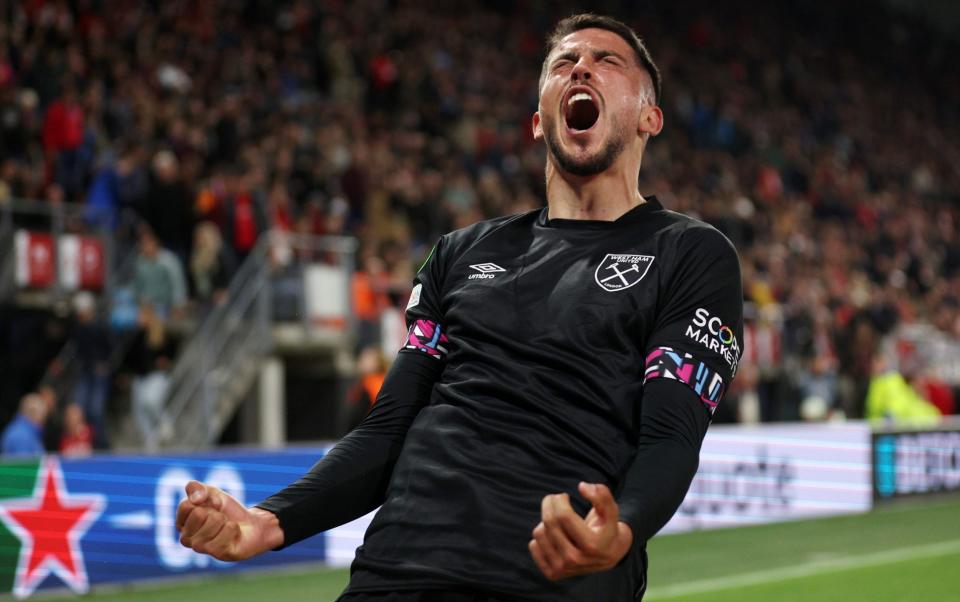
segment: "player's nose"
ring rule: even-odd
[[[578,82],[589,80],[591,77],[591,72],[585,58],[581,58],[574,66],[571,72],[571,77],[573,81]]]

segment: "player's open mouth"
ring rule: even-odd
[[[588,93],[584,91],[576,91],[570,94],[564,106],[564,115],[567,126],[574,132],[584,131],[590,129],[597,121],[599,117],[599,109],[593,97]]]

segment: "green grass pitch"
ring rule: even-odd
[[[650,587],[644,601],[697,602],[796,602],[812,600],[819,602],[932,602],[960,600],[960,496],[925,502],[893,505],[863,515],[660,536],[650,542]],[[324,602],[334,600],[347,582],[347,571],[313,568],[308,571],[221,577],[203,581],[95,592],[83,599],[91,601],[182,602],[190,599],[211,602],[239,602],[269,600]]]

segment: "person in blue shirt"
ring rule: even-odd
[[[20,403],[19,412],[6,427],[0,437],[0,455],[40,455],[44,454],[43,435],[43,425],[47,416],[47,408],[43,399],[34,392],[23,397]]]

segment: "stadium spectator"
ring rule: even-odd
[[[142,308],[140,316],[140,329],[128,355],[128,366],[134,374],[131,385],[131,396],[133,416],[142,437],[144,448],[148,451],[156,451],[163,426],[162,412],[169,385],[169,371],[176,353],[176,346],[162,318],[151,305],[147,305]]]
[[[135,298],[141,306],[149,306],[154,314],[166,319],[172,314],[181,314],[187,299],[187,285],[179,259],[173,253],[161,247],[160,243],[147,224],[142,224],[139,233],[139,247],[135,267],[133,286]]]
[[[152,172],[141,210],[142,217],[150,226],[162,246],[172,252],[184,266],[190,256],[194,218],[193,205],[194,199],[183,180],[178,159],[170,150],[160,150],[154,156],[152,162]]]
[[[382,311],[391,305],[387,291],[389,287],[389,277],[386,271],[386,263],[368,249],[362,252],[362,268],[353,275],[351,282],[352,309],[357,320],[357,347],[363,348],[369,345],[378,343],[380,339],[380,319]]]
[[[105,448],[109,446],[105,418],[105,407],[110,384],[109,363],[111,348],[111,343],[107,329],[97,316],[95,297],[90,292],[81,292],[74,297],[75,325],[71,337],[74,344],[77,364],[77,373],[72,396],[72,402],[77,405],[91,422],[97,438],[98,447]]]
[[[924,399],[928,401],[937,408],[941,415],[951,415],[957,413],[957,407],[954,392],[947,383],[931,374],[927,373],[918,379],[915,385],[918,391]]]
[[[935,406],[921,396],[906,376],[895,370],[888,368],[882,360],[878,359],[875,366],[876,374],[870,382],[866,400],[866,419],[875,420],[910,422],[917,424],[926,424],[935,423],[941,414]]]
[[[378,344],[361,349],[357,357],[357,381],[347,394],[347,403],[343,415],[345,419],[340,430],[343,433],[347,433],[357,426],[372,408],[385,379],[388,366],[382,350]]]
[[[40,455],[44,453],[43,436],[43,425],[46,420],[48,411],[44,401],[38,394],[32,393],[25,396],[20,402],[19,411],[0,436],[0,455],[8,456],[27,455]]]
[[[54,168],[55,174],[55,182],[64,189],[68,198],[73,199],[78,196],[84,183],[85,167],[80,149],[84,139],[84,113],[75,83],[65,78],[61,96],[48,107],[45,114],[43,128],[43,145],[48,157]]]
[[[219,304],[225,302],[228,286],[236,268],[235,261],[231,252],[224,244],[219,230],[213,222],[205,221],[197,224],[194,230],[193,250],[189,262],[189,268],[193,295],[202,305]]]
[[[146,151],[143,146],[133,143],[120,145],[117,154],[116,173],[117,177],[116,188],[117,200],[121,209],[136,211],[142,207],[142,202],[147,193],[149,185],[149,172],[146,166]]]
[[[745,326],[744,360],[741,362],[753,365],[756,371],[755,378],[755,388],[760,420],[766,422],[775,421],[780,414],[780,404],[784,396],[784,379],[782,373],[781,338],[778,307],[772,304],[761,306],[758,310],[758,315]]]
[[[19,174],[9,172],[12,169],[21,169],[34,160],[35,142],[39,135],[37,130],[39,121],[35,116],[37,96],[33,90],[21,89],[9,84],[5,86],[0,86],[0,113],[3,117],[0,121],[0,157],[4,162],[9,161],[4,170],[3,178],[17,196],[23,196],[25,190],[13,183],[18,179]]]
[[[63,418],[59,402],[61,399],[56,389],[52,384],[45,382],[40,385],[37,389],[37,393],[44,402],[46,410],[46,419],[44,423],[43,432],[44,446],[47,452],[56,452],[59,448],[60,439],[63,429]]]
[[[63,431],[59,445],[59,454],[68,457],[83,457],[91,455],[93,450],[94,430],[87,422],[82,408],[77,404],[68,404],[64,410]]]
[[[806,414],[805,420],[825,418],[830,412],[837,409],[837,360],[833,341],[827,325],[830,318],[826,310],[812,311],[812,319],[808,326],[810,330],[807,346],[803,351],[803,363],[798,374],[798,381],[801,399],[801,408],[823,408]]]
[[[864,407],[877,351],[880,346],[881,334],[873,325],[869,316],[861,310],[855,314],[845,326],[836,333],[841,379],[845,386],[841,388],[841,404],[847,417],[853,419],[864,418]]]
[[[118,175],[113,156],[109,155],[101,159],[101,164],[93,177],[86,199],[86,210],[84,216],[87,222],[94,225],[101,225],[112,231],[116,229],[119,221],[120,207],[120,201],[118,193]]]
[[[223,201],[224,219],[224,238],[231,244],[240,264],[253,249],[260,234],[266,231],[269,225],[263,195],[251,187],[251,179],[245,176],[239,168],[235,166],[228,173],[225,179],[226,189]]]

